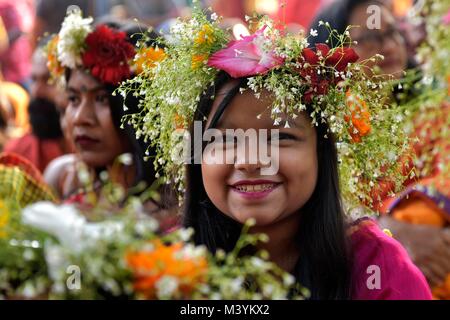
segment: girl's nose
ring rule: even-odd
[[[90,103],[88,99],[82,99],[79,106],[78,107],[75,112],[73,120],[74,125],[81,126],[90,126],[95,125],[96,121],[96,115],[94,106]],[[71,115],[66,115],[69,116]]]

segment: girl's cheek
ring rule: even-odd
[[[206,191],[211,200],[222,201],[226,201],[226,196],[227,184],[228,178],[231,173],[230,171],[232,166],[228,165],[216,164],[201,164],[203,183]]]
[[[317,171],[318,166],[315,148],[310,148],[308,149],[280,149],[279,174],[283,176],[288,181],[288,185],[295,186],[295,188],[300,187],[306,189],[314,189],[317,178]]]

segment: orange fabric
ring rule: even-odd
[[[446,220],[439,209],[434,205],[425,200],[414,197],[414,198],[402,201],[393,211],[392,214],[394,218],[400,221],[416,224],[428,225],[442,227],[446,225]]]
[[[450,274],[448,274],[445,281],[439,286],[432,289],[432,293],[436,300],[437,299],[446,300],[450,300]]]
[[[42,172],[43,172],[49,163],[54,159],[64,154],[61,144],[60,139],[51,139],[41,140],[32,134],[30,133],[22,137],[12,140],[4,146],[4,152],[10,152],[18,154],[29,160],[34,165]]]

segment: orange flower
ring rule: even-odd
[[[191,66],[193,70],[200,68],[203,64],[204,66],[205,61],[208,59],[208,55],[206,54],[197,54],[192,56],[192,62]]]
[[[155,67],[156,63],[161,61],[165,59],[166,58],[166,54],[164,50],[160,48],[148,47],[150,48],[146,48],[140,49],[134,61],[134,65],[136,69],[136,73],[139,74],[145,69],[143,68],[151,68]]]
[[[194,41],[195,45],[199,46],[205,43],[208,44],[212,44],[215,40],[215,38],[213,36],[213,31],[212,27],[206,24],[202,26],[202,27]]]
[[[349,134],[351,135],[353,142],[357,143],[361,142],[363,137],[369,134],[371,130],[370,119],[370,114],[366,105],[365,101],[347,91],[346,94],[347,100],[346,98],[347,107],[351,110],[351,125],[349,129]],[[350,122],[349,116],[345,116],[344,119],[348,122]]]
[[[156,283],[164,276],[168,276],[175,277],[178,281],[179,285],[178,287],[183,297],[188,297],[196,285],[204,281],[207,268],[207,262],[205,257],[194,257],[183,256],[183,243],[177,243],[170,245],[163,244],[159,239],[150,243],[155,247],[150,251],[132,252],[126,255],[126,261],[133,271],[135,279],[134,284],[135,291],[143,294],[146,298],[151,299],[156,297]]]
[[[57,55],[57,47],[59,39],[58,35],[55,35],[49,42],[47,48],[47,66],[51,74],[55,77],[60,77],[64,72],[64,68],[63,68],[58,60]]]
[[[184,117],[178,114],[175,114],[174,119],[175,128],[178,130],[179,129],[185,129],[185,121]]]

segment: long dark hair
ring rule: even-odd
[[[294,274],[300,283],[310,289],[312,299],[350,299],[350,259],[349,248],[345,234],[345,224],[340,195],[337,162],[337,152],[333,138],[323,138],[327,131],[327,124],[320,124],[316,129],[318,138],[317,149],[319,170],[317,184],[312,196],[301,210],[301,221],[297,236],[297,241],[301,257],[296,265]],[[193,227],[195,231],[194,239],[197,244],[205,244],[212,253],[219,248],[229,251],[233,249],[240,234],[242,225],[228,217],[217,209],[208,197],[203,186],[201,168],[201,164],[189,164],[187,168],[186,195],[184,211],[184,226]],[[229,76],[222,72],[218,77],[214,85],[208,89],[199,103],[194,120],[206,122],[206,118],[211,111],[214,93],[230,80]],[[245,86],[245,79],[241,79],[240,83],[227,94],[213,119],[217,118],[217,113],[221,113],[226,106],[239,91],[239,87]],[[192,153],[192,158],[200,156]]]

